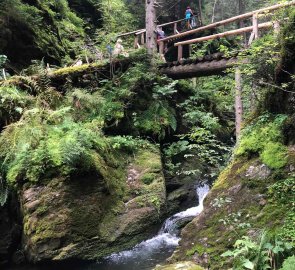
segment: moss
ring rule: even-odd
[[[279,169],[275,169],[269,174],[265,174],[265,178],[247,176],[250,167],[259,171],[262,165],[258,158],[248,159],[244,157],[239,157],[234,160],[220,175],[207,197],[204,203],[205,207],[205,211],[185,227],[182,232],[182,239],[179,247],[172,257],[172,261],[177,260],[190,260],[192,258],[205,267],[209,267],[213,270],[227,269],[231,267],[230,262],[219,256],[226,251],[232,248],[235,241],[244,235],[248,235],[254,237],[258,232],[266,229],[272,231],[281,230],[288,215],[290,198],[286,195],[286,200],[282,202],[282,194],[276,198],[274,194],[274,189],[282,191],[286,194],[292,185],[289,180],[290,174],[288,166]],[[214,205],[215,199],[227,197],[232,202],[225,202],[221,207]],[[287,165],[293,164],[294,160],[289,156],[293,154],[293,151],[289,151],[287,158],[288,163]],[[279,187],[271,188],[275,185],[279,185]]]
[[[48,259],[63,260],[73,258],[92,260],[106,256],[118,251],[130,248],[147,237],[158,220],[165,202],[165,184],[161,166],[159,151],[153,147],[147,147],[147,142],[144,148],[139,150],[132,154],[119,150],[115,161],[106,157],[97,156],[96,165],[99,172],[88,172],[72,174],[70,178],[59,178],[42,181],[43,186],[26,185],[26,194],[30,194],[30,198],[40,202],[37,208],[33,210],[24,202],[24,229],[25,241],[33,261]],[[131,169],[135,172],[133,180],[128,180],[127,175]],[[147,179],[152,182],[145,184],[142,179]],[[138,187],[142,194],[135,194]],[[41,251],[46,247],[46,252]]]
[[[148,173],[144,174],[141,178],[141,180],[144,184],[148,185],[152,183],[157,175],[154,173]]]
[[[135,165],[139,167],[147,167],[149,168],[149,172],[159,172],[162,168],[162,164],[160,159],[159,152],[154,148],[150,148],[152,149],[144,150],[143,150],[137,158],[136,161]]]
[[[97,63],[95,64],[86,64],[79,66],[67,67],[58,69],[54,71],[53,71],[51,76],[55,76],[70,75],[78,73],[85,73],[89,72],[92,68],[96,68],[101,67],[106,63]]]
[[[38,215],[42,215],[46,213],[48,209],[48,206],[47,205],[43,205],[43,206],[37,208],[36,212],[34,212]]]

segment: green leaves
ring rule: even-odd
[[[234,269],[253,269],[258,270],[277,269],[271,267],[274,265],[278,265],[282,255],[288,252],[294,246],[290,243],[284,242],[269,234],[270,233],[263,232],[260,237],[259,241],[257,242],[251,239],[247,236],[244,236],[240,239],[236,241],[234,245],[235,249],[224,252],[221,256],[224,257],[234,257]]]
[[[247,269],[254,269],[255,266],[254,263],[253,264],[250,260],[246,259],[243,261],[243,267],[245,267]]]

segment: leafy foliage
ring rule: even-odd
[[[277,265],[281,262],[284,253],[288,253],[292,248],[291,244],[287,242],[283,242],[276,238],[271,236],[264,232],[261,236],[258,243],[243,235],[242,239],[237,240],[234,246],[236,248],[232,251],[227,251],[220,256],[227,257],[234,257],[234,269],[253,269],[258,270],[273,269],[277,269]]]
[[[283,144],[283,136],[281,128],[284,121],[285,121],[286,117],[285,115],[279,115],[275,117],[273,121],[271,121],[272,117],[269,115],[261,115],[255,123],[248,127],[244,129],[241,140],[237,149],[236,150],[236,155],[240,156],[242,155],[246,156],[250,156],[254,154],[259,154],[263,162],[270,167],[276,169],[281,168],[286,165],[287,161],[287,154],[286,156],[287,148]]]
[[[6,125],[20,118],[25,108],[27,108],[33,101],[33,97],[23,92],[18,90],[17,88],[8,86],[2,86],[4,87],[0,87],[0,116],[1,122],[3,121]]]
[[[288,257],[284,262],[282,268],[279,269],[281,270],[292,270],[294,268],[295,262],[295,256],[290,256],[292,257]]]
[[[295,178],[294,176],[277,182],[269,187],[268,192],[270,199],[280,207],[282,205],[287,209],[288,209],[285,221],[279,233],[280,237],[281,237],[287,241],[295,242],[295,230],[294,226],[295,218],[295,196],[294,198],[295,190]]]

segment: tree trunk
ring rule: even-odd
[[[155,0],[146,0],[146,45],[148,53],[151,56],[155,54],[156,52],[157,47],[156,40],[156,36],[155,32],[156,28],[156,17]]]
[[[202,12],[202,0],[199,0],[198,3],[199,15],[199,19],[200,25],[203,25],[203,22],[202,15],[203,17]]]
[[[245,4],[244,0],[239,0],[238,3],[238,15],[244,14],[245,12]],[[239,23],[239,27],[242,28],[244,28],[245,27],[245,23],[242,19]],[[247,41],[247,36],[245,32],[243,36],[244,38],[244,44],[246,47]]]
[[[235,71],[235,103],[236,127],[236,136],[237,140],[238,140],[241,130],[242,119],[243,115],[242,94],[241,75],[240,69],[237,67]]]
[[[215,17],[215,13],[216,7],[218,0],[215,0],[214,2],[212,14],[212,18],[211,22],[214,23]]]

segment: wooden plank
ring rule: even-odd
[[[146,33],[146,30],[144,29],[136,33],[134,34],[136,35],[141,35],[142,33]]]
[[[203,37],[185,41],[176,43],[173,45],[176,46],[185,45],[197,43],[204,41],[220,38],[233,35],[237,35],[242,34],[248,32],[252,32],[253,30],[253,26],[249,26],[251,27],[240,28],[242,29],[233,30],[217,34]],[[265,28],[269,28],[273,26],[273,23],[271,22],[266,22],[268,23],[263,23],[258,25],[258,28],[261,29]]]
[[[170,39],[177,38],[177,39],[185,36],[190,35],[197,33],[203,32],[203,31],[225,25],[236,21],[243,20],[250,18],[256,13],[261,13],[269,11],[273,11],[281,8],[286,7],[293,5],[295,5],[295,0],[283,4],[279,4],[272,6],[264,8],[254,11],[250,12],[227,19],[214,23],[201,27],[191,30],[181,33],[174,35],[172,35],[162,40],[167,41]]]
[[[141,34],[142,32],[146,32],[146,29],[137,29],[139,30],[135,30],[130,32],[124,33],[117,35],[117,37],[122,37],[135,34]],[[185,20],[186,19],[181,19],[179,20],[170,22],[158,25],[158,27],[162,27],[172,25],[173,23],[173,26],[176,22],[176,24]]]
[[[117,35],[118,39],[120,37],[124,37],[125,36],[137,34],[137,33],[143,31],[147,31],[144,29],[138,29],[140,30],[131,31],[133,32],[124,33]]]

